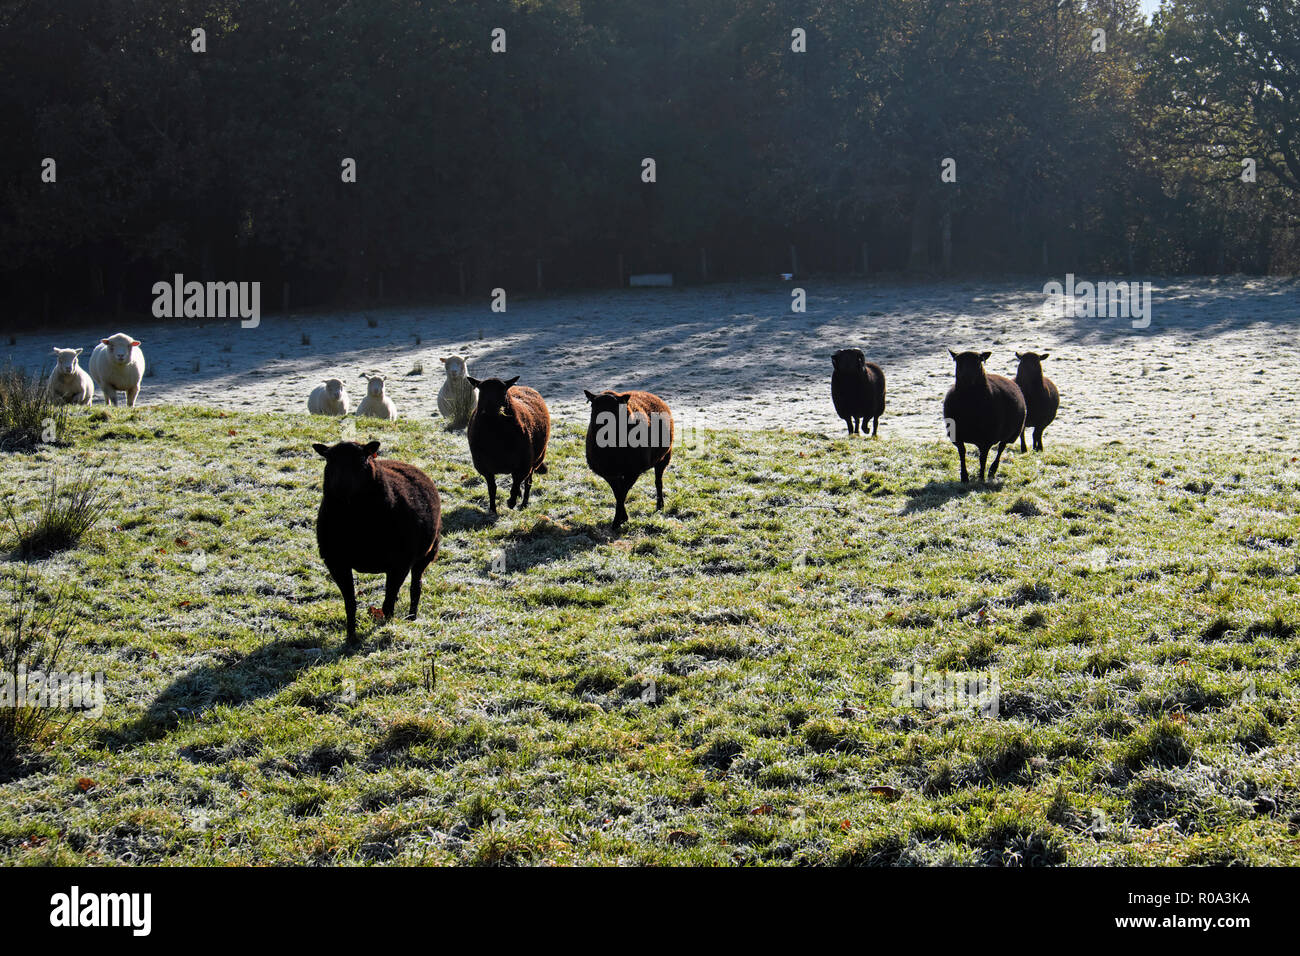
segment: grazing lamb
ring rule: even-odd
[[[358,406],[356,413],[358,417],[371,417],[383,419],[396,419],[397,413],[395,406],[385,393],[385,379],[379,376],[370,377],[363,372],[361,377],[368,379],[367,392]]]
[[[448,420],[448,430],[466,428],[476,406],[477,400],[477,392],[467,377],[467,360],[461,356],[441,357],[447,377],[437,395],[437,406],[442,417]]]
[[[349,399],[343,384],[340,380],[332,378],[324,382],[312,391],[308,400],[308,409],[310,414],[341,416],[346,415],[349,410]]]
[[[1014,380],[1022,392],[1026,406],[1025,428],[1033,427],[1033,446],[1036,451],[1043,451],[1042,432],[1055,419],[1059,406],[1059,390],[1052,380],[1043,375],[1042,361],[1048,358],[1048,353],[1039,354],[1028,352],[1015,354],[1020,363]],[[1020,438],[1022,452],[1027,451],[1023,428]]]
[[[392,619],[399,589],[409,573],[411,578],[409,619],[417,616],[422,587],[421,578],[427,566],[438,557],[441,528],[441,499],[433,481],[422,470],[403,462],[377,459],[380,443],[374,440],[365,445],[346,441],[330,446],[317,443],[312,446],[326,461],[321,502],[318,513],[317,540],[323,562],[342,593],[345,604],[348,642],[356,640],[356,602],[353,572],[386,574],[385,597],[382,610],[385,619]]]
[[[95,385],[89,373],[80,367],[78,358],[84,349],[68,349],[52,348],[53,353],[56,357],[56,364],[49,378],[46,389],[47,396],[52,403],[68,405],[90,405],[93,400]]]
[[[134,407],[145,372],[146,365],[139,341],[124,333],[118,333],[102,340],[93,350],[89,362],[89,374],[104,393],[106,404],[117,405],[117,396],[119,391],[125,392],[128,407]]]
[[[583,390],[591,407],[591,416],[586,436],[586,459],[591,470],[609,484],[615,496],[615,513],[610,531],[615,532],[629,519],[625,507],[626,496],[640,475],[651,468],[655,471],[657,511],[664,508],[663,475],[671,460],[674,425],[670,409],[662,399],[646,391],[613,392],[607,391],[597,394]]]
[[[545,458],[550,428],[549,410],[539,393],[530,387],[516,385],[519,376],[503,381],[495,378],[480,380],[467,376],[466,380],[478,391],[477,407],[467,426],[468,444],[475,469],[485,478],[489,493],[489,512],[496,513],[496,473],[509,473],[513,477],[508,507],[514,508],[522,489],[522,508],[528,505],[533,473],[546,474]]]
[[[832,357],[833,369],[831,380],[831,395],[837,415],[845,421],[850,435],[861,432],[863,424],[869,419],[873,422],[872,436],[878,433],[878,420],[885,407],[885,379],[883,371],[877,364],[867,361],[863,352],[855,348],[838,350]]]
[[[990,352],[977,353],[968,351],[958,354],[949,349],[956,364],[955,383],[944,398],[943,411],[949,439],[956,445],[959,453],[961,482],[969,482],[964,444],[974,444],[979,450],[981,483],[985,482],[985,467],[989,449],[996,444],[997,453],[988,472],[988,480],[994,479],[1004,447],[1015,440],[1023,430],[1026,413],[1025,400],[1015,382],[1002,376],[985,372],[983,363],[991,356]]]

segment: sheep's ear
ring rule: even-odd
[[[136,340],[132,340],[130,344],[131,344],[132,347],[138,347],[142,344],[140,342]]]
[[[100,340],[100,344],[102,344],[106,345],[110,344],[108,339],[106,338]]]
[[[631,395],[630,393],[628,393],[617,396],[617,400],[618,404],[626,404],[630,401]]]
[[[313,443],[312,447],[322,458],[328,458],[329,447],[321,443]]]
[[[1040,362],[1048,358],[1050,353],[1043,353],[1038,356]]]
[[[1017,359],[1023,359],[1024,357],[1025,356],[1021,353],[1017,352],[1014,353]]]
[[[377,454],[380,447],[380,442],[376,440],[368,443],[362,448],[363,454],[367,459],[374,457]]]
[[[584,394],[588,403],[592,403],[596,396],[591,392],[585,389],[584,390]]]
[[[992,353],[990,351],[986,351],[981,353],[981,361],[986,362],[990,358]]]
[[[510,379],[506,380],[504,383],[508,388],[516,384],[521,376],[516,375]]]
[[[77,348],[76,347],[75,352],[78,356],[83,353],[83,348]]]
[[[57,354],[60,350],[56,347],[52,347],[51,350],[52,353]]]
[[[480,380],[473,377],[467,375],[466,380],[475,388],[479,388],[481,384]]]
[[[950,347],[948,350],[950,354],[951,357],[955,360],[958,358],[957,353],[955,353]]]

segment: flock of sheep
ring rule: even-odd
[[[378,457],[379,441],[313,445],[326,462],[316,533],[321,557],[344,597],[349,642],[356,640],[355,572],[387,575],[383,615],[391,619],[402,583],[410,576],[410,617],[417,615],[423,570],[437,557],[441,533],[441,501],[433,481],[416,466]],[[436,402],[450,429],[465,428],[474,469],[485,479],[490,513],[497,512],[497,474],[510,474],[512,481],[507,507],[528,506],[534,474],[545,474],[551,419],[547,405],[538,391],[510,380],[470,378],[464,357],[442,358],[447,375]],[[984,482],[988,452],[997,447],[987,478],[994,478],[1005,446],[1018,438],[1026,451],[1025,430],[1032,427],[1034,450],[1042,450],[1042,431],[1056,418],[1060,391],[1041,371],[1046,354],[1016,353],[1020,365],[1014,380],[984,370],[991,352],[950,352],[955,362],[955,382],[944,399],[943,412],[949,440],[958,448],[962,483],[968,482],[965,445],[974,445],[979,452],[980,480]],[[649,391],[585,393],[591,411],[584,452],[590,470],[608,483],[615,497],[614,534],[628,520],[625,499],[640,475],[654,469],[657,511],[664,508],[663,475],[671,461],[674,427],[670,406]],[[52,401],[90,405],[97,384],[114,406],[120,391],[134,407],[146,366],[139,342],[122,332],[100,341],[91,354],[89,374],[78,366],[81,349],[53,349],[57,360],[46,387]],[[832,358],[831,395],[837,415],[845,421],[850,435],[861,433],[869,421],[874,436],[885,407],[885,375],[859,348],[837,350]],[[310,393],[307,410],[316,415],[348,415],[349,398],[341,380],[328,379]],[[355,414],[393,420],[398,411],[385,393],[383,377],[365,374],[368,389]]]

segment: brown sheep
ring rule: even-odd
[[[670,409],[662,399],[647,391],[614,392],[608,390],[598,394],[583,390],[591,407],[591,416],[586,437],[586,459],[591,470],[609,484],[614,494],[616,507],[611,529],[615,533],[628,519],[625,503],[626,497],[639,475],[652,468],[655,472],[657,511],[664,508],[663,475],[671,460],[674,424]]]
[[[1025,400],[1026,408],[1025,428],[1034,428],[1033,446],[1036,451],[1043,451],[1042,432],[1056,417],[1060,401],[1059,390],[1053,381],[1043,375],[1042,361],[1048,358],[1048,353],[1038,354],[1032,352],[1016,353],[1019,363],[1015,381],[1020,388]],[[1023,428],[1020,439],[1022,453],[1027,450]]]
[[[961,482],[969,482],[964,444],[974,444],[979,450],[981,483],[985,482],[985,470],[988,452],[993,445],[997,445],[997,453],[988,472],[988,480],[994,479],[1004,447],[1020,435],[1024,426],[1026,411],[1024,398],[1015,382],[1002,376],[985,372],[983,363],[991,356],[990,352],[977,353],[969,351],[958,354],[949,349],[956,364],[955,383],[944,398],[943,411],[949,439],[956,445],[959,453]]]
[[[867,361],[863,352],[855,348],[838,350],[832,357],[831,396],[837,415],[845,421],[850,435],[860,433],[866,421],[872,420],[872,435],[877,435],[879,418],[885,407],[885,376],[879,365]]]
[[[353,571],[387,575],[382,611],[386,620],[393,617],[397,595],[409,572],[411,578],[409,618],[417,617],[423,571],[438,556],[441,528],[441,502],[434,482],[422,470],[403,462],[377,459],[380,443],[374,440],[363,446],[347,440],[331,446],[315,443],[312,448],[326,460],[322,497],[317,520],[317,539],[321,557],[344,597],[349,643],[356,640],[356,602]]]
[[[481,380],[467,376],[466,380],[478,391],[478,403],[466,429],[473,466],[486,479],[489,495],[489,512],[496,514],[496,474],[508,473],[513,477],[508,507],[514,509],[522,490],[522,508],[528,506],[533,474],[546,474],[545,460],[550,429],[549,411],[540,394],[530,387],[517,385],[518,376],[505,381],[495,378]]]

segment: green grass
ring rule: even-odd
[[[1155,864],[1300,862],[1296,685],[1300,661],[1296,542],[1300,467],[1287,456],[1062,447],[1005,461],[1000,486],[961,488],[950,446],[805,433],[706,433],[669,468],[666,512],[654,514],[651,479],[634,488],[626,532],[610,539],[611,494],[585,470],[578,427],[559,425],[530,509],[490,519],[463,440],[427,422],[362,423],[357,436],[381,438],[387,454],[424,465],[444,493],[443,554],[428,573],[420,621],[363,622],[357,651],[344,648],[342,602],[316,556],[314,525],[322,465],[309,443],[338,439],[338,421],[188,409],[76,410],[64,446],[0,457],[0,481],[20,507],[39,498],[50,466],[101,465],[113,487],[109,513],[78,547],[35,564],[48,592],[70,585],[82,610],[71,651],[80,667],[106,673],[106,713],[0,784],[0,863],[855,864]],[[894,702],[894,674],[914,668],[997,676],[997,716]],[[362,609],[382,603],[382,578],[360,576]]]

